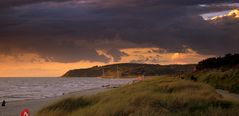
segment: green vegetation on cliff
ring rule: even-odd
[[[197,71],[193,72],[194,73],[184,74],[186,75],[182,78],[191,79],[191,77],[193,77],[197,79],[198,81],[207,83],[213,86],[218,89],[222,89],[227,90],[230,92],[237,93],[239,93],[239,54],[233,54],[235,55],[229,54],[228,54],[223,57],[219,57],[209,58],[200,62],[199,63],[196,67],[197,67]]]
[[[195,67],[196,66],[191,64],[189,65],[165,65],[149,64],[145,64],[127,63],[123,63],[121,64],[117,64],[102,66],[96,66],[91,68],[85,69],[81,69],[71,70],[64,74],[63,77],[118,77],[116,76],[123,77],[128,77],[141,75],[150,76],[156,76],[168,74],[174,74],[187,72],[191,72]]]
[[[106,92],[91,96],[82,97],[78,98],[71,98],[65,99],[54,104],[48,106],[39,111],[38,116],[79,116],[77,115],[86,116],[96,116],[94,115],[103,116],[168,116],[176,115],[179,116],[231,116],[239,114],[239,107],[237,102],[226,99],[216,92],[214,88],[206,84],[193,82],[192,81],[184,80],[177,78],[164,77],[160,78],[155,78],[146,80],[133,84],[129,85]]]

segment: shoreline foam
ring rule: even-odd
[[[69,97],[75,97],[86,96],[95,94],[106,91],[110,90],[113,88],[108,88],[100,87],[102,88],[98,88],[83,90],[81,91],[68,93],[60,96],[47,98],[37,99],[25,100],[15,101],[7,102],[6,107],[0,107],[0,115],[3,116],[18,116],[20,113],[24,108],[28,108],[30,111],[30,115],[34,115],[43,107],[60,100]]]

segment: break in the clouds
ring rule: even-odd
[[[234,53],[239,52],[239,32],[239,20],[234,18],[226,18],[216,22],[206,21],[205,17],[213,13],[228,11],[238,8],[238,1],[212,0],[0,0],[0,48],[1,62],[11,59],[21,62],[24,58],[31,62],[39,62],[72,63],[85,61],[90,62],[110,63],[119,62],[137,62],[166,64],[175,63],[194,63],[206,57],[214,55],[221,55],[229,52]],[[181,59],[175,59],[175,54],[182,56]],[[153,50],[153,52],[144,52],[144,50]]]

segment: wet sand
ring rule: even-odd
[[[28,108],[30,111],[30,116],[34,116],[41,108],[59,100],[69,97],[75,97],[91,95],[106,91],[113,89],[111,88],[107,88],[101,87],[103,88],[98,88],[86,90],[81,91],[67,94],[61,96],[50,98],[37,99],[31,100],[27,100],[17,101],[7,102],[6,106],[4,107],[0,106],[0,116],[19,116],[21,111],[25,108]]]

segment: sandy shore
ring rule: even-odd
[[[113,89],[111,88],[102,88],[104,87],[100,88],[85,90],[81,91],[67,94],[61,96],[50,98],[39,99],[31,100],[26,100],[18,101],[8,102],[6,105],[6,107],[1,107],[0,105],[0,116],[19,116],[21,111],[25,108],[28,108],[30,111],[30,115],[33,116],[38,112],[36,111],[38,111],[45,106],[46,106],[52,103],[65,98],[70,97],[75,97],[91,95],[96,94],[100,92],[104,92],[105,91]]]

